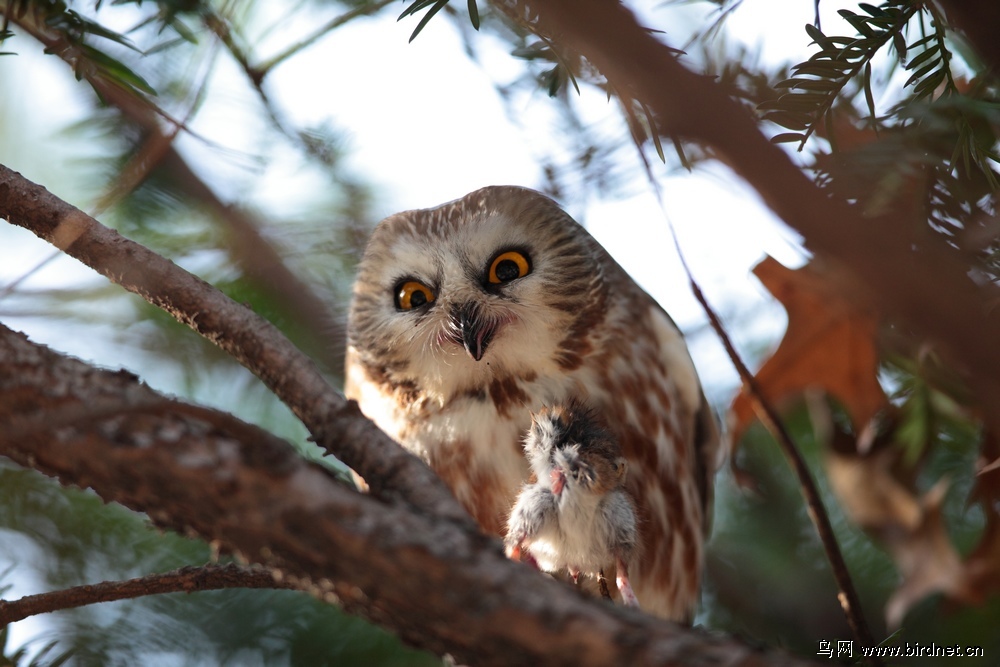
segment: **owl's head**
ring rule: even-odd
[[[566,489],[601,495],[623,485],[628,466],[617,441],[602,424],[594,410],[576,402],[547,407],[532,416],[532,423],[524,440],[524,450],[535,478],[544,482],[549,481],[553,492],[558,496]]]
[[[512,377],[533,378],[578,367],[589,348],[588,338],[598,326],[605,311],[607,255],[587,232],[550,199],[534,191],[518,187],[498,186],[483,188],[453,202],[431,209],[402,212],[383,220],[374,231],[359,267],[349,319],[349,341],[359,361],[372,373],[395,383],[409,383],[443,402],[462,392],[476,394],[489,390],[490,384]]]

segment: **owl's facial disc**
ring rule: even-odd
[[[493,339],[503,326],[512,318],[500,314],[482,302],[481,296],[470,300],[452,304],[448,311],[448,338],[463,347],[473,360],[477,362],[481,361]],[[481,280],[481,289],[488,294],[499,294],[507,284],[524,277],[531,272],[531,262],[526,252],[510,249],[497,252],[486,267]]]

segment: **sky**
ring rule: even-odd
[[[375,207],[379,217],[404,209],[434,206],[488,184],[540,185],[540,159],[546,151],[560,151],[550,137],[554,120],[545,92],[516,99],[508,116],[494,86],[516,77],[522,66],[492,35],[476,35],[481,65],[464,57],[459,35],[450,20],[432,20],[414,42],[408,41],[415,19],[396,20],[400,6],[391,5],[372,19],[362,19],[323,39],[278,67],[266,81],[268,92],[293,124],[301,128],[328,122],[344,133],[352,167],[372,181],[382,195]],[[661,211],[633,153],[620,152],[637,177],[616,200],[561,201],[685,330],[702,329],[706,318],[690,293],[664,217],[671,219],[694,276],[717,308],[738,318],[731,330],[738,343],[758,343],[762,337],[778,338],[785,318],[750,272],[766,253],[793,267],[805,261],[795,235],[782,225],[741,180],[719,164],[707,164],[690,175],[654,162],[667,211]],[[228,59],[220,56],[211,83],[213,93],[193,121],[195,131],[230,150],[182,135],[177,146],[225,198],[266,210],[286,211],[323,184],[311,180],[289,156],[278,151],[267,157],[265,187],[248,193],[242,172],[263,167],[240,157],[261,130],[256,98],[241,73]],[[57,60],[21,49],[18,62],[0,57],[0,75],[33,94],[4,102],[2,113],[34,121],[6,150],[5,163],[43,184],[60,184],[57,194],[83,205],[94,193],[72,190],[72,163],[39,165],[38,152],[59,155],[63,129],[88,113],[85,92]],[[747,45],[766,66],[808,55],[808,39],[802,26],[812,19],[812,3],[796,3],[796,10],[780,0],[747,0],[727,17],[730,37]],[[662,38],[681,46],[691,28],[716,18],[712,3],[648,3],[634,3],[646,25],[671,26]],[[304,17],[294,20],[265,16],[250,27],[258,52],[266,56],[279,51],[316,27]],[[707,384],[724,394],[732,391],[737,379],[717,342],[699,337],[693,354]],[[0,243],[17,243],[16,260],[0,265],[0,285],[17,277],[50,252],[45,243],[4,231]],[[599,93],[585,90],[580,106],[591,125],[612,131],[621,126],[617,108]],[[95,278],[90,270],[63,258],[28,281],[27,285],[64,285]],[[68,341],[57,331],[36,331],[43,341],[100,363],[114,363],[98,345]],[[823,2],[826,23],[836,7]],[[24,322],[29,333],[41,322]]]

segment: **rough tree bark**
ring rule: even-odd
[[[471,664],[548,665],[807,665],[781,652],[752,649],[733,640],[661,621],[630,609],[587,598],[571,588],[505,558],[499,540],[479,533],[471,524],[433,515],[406,502],[392,502],[356,492],[323,468],[305,461],[285,442],[223,414],[171,400],[152,392],[129,373],[102,371],[29,342],[27,338],[0,325],[0,454],[71,484],[93,488],[101,497],[147,513],[157,525],[208,539],[246,559],[273,568],[274,576],[389,628],[414,645],[440,653],[448,652]]]
[[[384,499],[401,499],[434,514],[471,525],[471,520],[439,479],[421,461],[403,450],[362,416],[358,408],[330,387],[311,360],[289,343],[279,330],[246,306],[235,303],[218,290],[142,246],[127,239],[4,166],[0,164],[0,217],[26,228],[128,290],[138,294],[219,346],[258,376],[287,405],[307,427],[315,441],[368,480],[371,493]]]

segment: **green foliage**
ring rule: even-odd
[[[72,650],[66,650],[49,657],[57,647],[59,641],[53,640],[46,643],[29,658],[33,648],[29,644],[25,644],[8,654],[7,649],[7,643],[9,639],[9,626],[5,626],[0,631],[0,667],[59,667],[74,657]],[[0,588],[0,593],[5,592]]]
[[[434,16],[448,4],[450,0],[416,0],[399,15],[398,20],[415,15],[422,10],[427,9],[427,11],[419,21],[408,41],[412,42]],[[472,25],[476,30],[480,30],[480,19],[476,0],[468,0],[468,8],[469,18]]]
[[[907,48],[902,37],[903,31],[919,9],[920,4],[905,2],[888,2],[878,8],[861,2],[859,6],[867,15],[841,10],[840,14],[859,34],[852,36],[827,36],[817,27],[806,25],[806,32],[820,49],[807,60],[792,67],[793,76],[775,84],[776,89],[789,91],[775,99],[761,104],[760,109],[765,112],[763,117],[793,132],[779,134],[771,140],[777,142],[799,142],[800,150],[824,121],[828,121],[835,102],[841,101],[848,83],[860,83],[872,120],[877,116],[871,84],[871,62],[880,49],[892,43],[902,59],[909,50],[922,46],[926,40],[921,40]],[[936,73],[929,78],[919,81],[917,86],[923,91],[928,80],[936,78]]]
[[[815,657],[818,639],[846,639],[852,636],[837,602],[835,582],[818,537],[808,517],[800,491],[777,444],[762,426],[753,426],[742,440],[735,464],[740,472],[738,478],[725,469],[717,479],[715,523],[709,549],[703,607],[705,624]],[[857,589],[876,638],[886,635],[880,620],[882,608],[892,589],[895,578],[891,560],[844,516],[830,490],[822,468],[823,447],[815,438],[807,409],[801,406],[786,413],[785,425],[812,470]]]
[[[966,239],[993,213],[991,200],[1000,185],[998,146],[1000,119],[1000,89],[992,76],[974,73],[968,82],[956,74],[953,33],[935,4],[892,0],[877,6],[859,3],[859,12],[841,9],[840,14],[856,34],[832,36],[809,24],[805,30],[818,50],[807,60],[792,66],[792,75],[774,84],[777,95],[758,104],[763,118],[787,129],[771,138],[775,143],[795,142],[800,152],[814,136],[825,139],[830,149],[814,146],[816,181],[848,201],[858,203],[871,218],[890,213],[912,217],[915,243],[920,244],[921,221],[955,247],[970,247]],[[1000,276],[996,242],[980,240],[975,248],[981,269],[994,278]],[[905,78],[888,76],[884,89],[877,89],[873,70],[877,57],[893,50],[890,67],[909,74]],[[876,99],[896,100],[880,113]],[[903,81],[898,89],[890,87],[894,81]]]
[[[502,23],[505,29],[504,36],[509,39],[513,36],[514,46],[510,54],[537,66],[533,75],[535,85],[564,107],[563,111],[570,117],[574,115],[570,99],[564,94],[569,83],[579,96],[582,83],[591,85],[605,94],[610,102],[613,98],[620,103],[630,137],[636,146],[641,148],[647,142],[651,143],[661,163],[666,161],[661,140],[662,132],[654,115],[647,105],[616,85],[587,63],[580,54],[555,44],[547,35],[531,31],[511,21],[501,13],[498,23]],[[416,0],[400,14],[399,19],[415,15],[422,10],[428,9],[410,36],[410,42],[416,37],[434,15],[448,6],[449,0]],[[691,164],[679,139],[670,138],[679,161],[685,169],[691,169]],[[475,0],[469,0],[469,17],[474,28],[480,30],[480,19]],[[578,132],[585,133],[584,125],[573,119],[572,124]],[[684,54],[683,50],[670,48],[672,52],[679,56]]]
[[[4,27],[0,29],[0,45],[7,39],[13,36],[14,33],[7,29],[5,24]],[[0,51],[0,55],[15,55],[14,52],[4,51]]]
[[[74,49],[76,53],[73,61],[74,72],[78,79],[86,79],[92,83],[95,77],[111,81],[134,94],[156,95],[156,91],[138,74],[120,59],[88,42],[94,38],[106,40],[135,51],[136,47],[125,35],[109,29],[71,9],[66,3],[59,0],[9,1],[5,17],[5,26],[12,16],[20,21],[20,25],[35,35],[45,35],[44,39],[53,47]],[[95,90],[100,96],[100,90],[95,86]]]
[[[803,655],[815,657],[819,640],[851,640],[852,634],[837,603],[832,574],[806,512],[799,490],[775,441],[761,426],[754,426],[742,441],[736,460],[739,477],[724,469],[717,479],[715,524],[709,550],[704,598],[699,623],[772,645],[782,645]],[[1000,624],[1000,599],[981,606],[956,605],[938,594],[913,607],[897,634],[891,637],[883,619],[884,606],[900,581],[894,564],[884,550],[844,515],[827,479],[826,446],[815,438],[807,408],[799,406],[786,413],[785,424],[803,454],[817,482],[876,640],[884,639],[887,646],[901,646],[905,644],[983,646],[987,658],[966,660],[971,665],[992,664],[989,657],[1000,651],[1000,637],[985,630]],[[984,514],[967,502],[980,434],[966,419],[949,419],[939,412],[937,418],[946,422],[942,431],[945,445],[923,456],[919,484],[924,491],[944,476],[955,481],[942,507],[953,540],[964,552],[984,533]],[[914,660],[914,664],[941,664],[932,660]],[[894,378],[909,375],[896,368]]]
[[[42,617],[48,628],[26,646],[6,655],[10,665],[57,665],[68,659],[75,664],[127,665],[146,664],[155,656],[197,656],[201,664],[336,665],[340,664],[437,665],[441,662],[433,656],[401,648],[389,634],[297,591],[234,589],[187,594],[181,593],[141,598],[63,611]],[[36,472],[5,465],[0,468],[0,527],[29,538],[40,556],[18,567],[30,567],[47,591],[104,580],[123,579],[208,562],[211,550],[205,543],[152,529],[142,516],[115,505],[106,505],[92,493],[64,489]],[[22,540],[8,541],[3,551],[25,547]],[[35,654],[29,663],[26,655]]]

